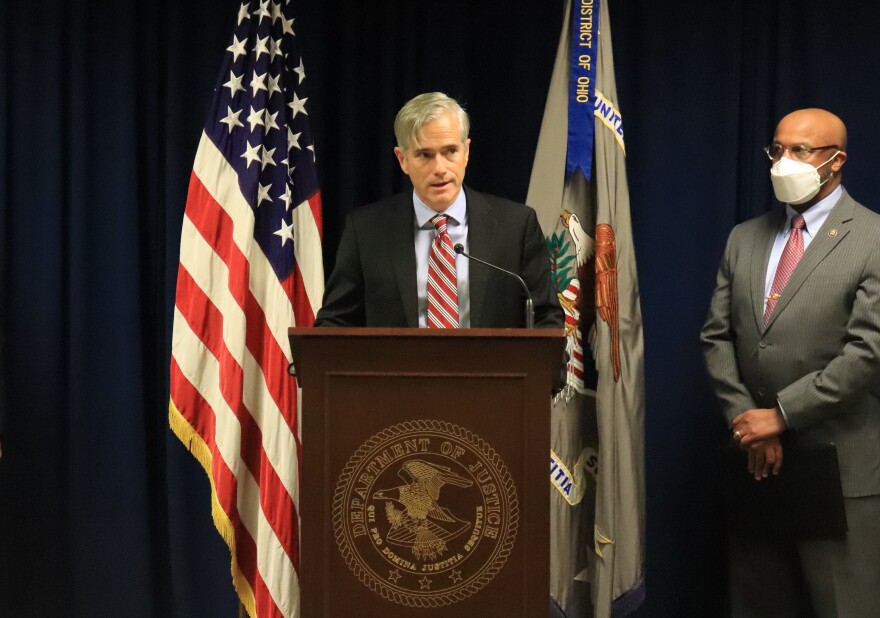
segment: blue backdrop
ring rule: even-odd
[[[0,461],[0,613],[47,616],[234,616],[237,605],[230,583],[228,552],[210,522],[209,486],[199,466],[166,427],[168,358],[179,233],[192,159],[239,2],[229,0],[87,2],[5,0],[0,6],[0,391],[3,457]],[[623,113],[646,342],[648,513],[647,600],[639,616],[719,615],[723,609],[724,547],[710,452],[727,437],[705,382],[697,339],[726,235],[735,223],[773,207],[762,146],[770,140],[776,119],[794,108],[819,105],[840,114],[851,132],[843,183],[855,198],[877,210],[880,123],[876,121],[877,8],[855,0],[830,3],[795,0],[661,3],[635,0],[610,0],[620,104]],[[295,30],[303,45],[325,205],[326,264],[330,269],[344,216],[352,208],[405,186],[392,153],[392,118],[403,101],[424,90],[442,90],[460,99],[472,113],[473,143],[467,181],[476,189],[524,200],[562,15],[562,2],[372,0],[341,4],[300,0]]]

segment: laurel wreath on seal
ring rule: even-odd
[[[424,608],[450,605],[470,597],[488,584],[501,570],[513,549],[518,529],[518,500],[514,483],[503,461],[491,446],[471,431],[446,421],[430,420],[414,420],[395,424],[377,433],[360,446],[350,459],[340,475],[334,495],[332,510],[332,518],[336,542],[345,562],[359,580],[371,590],[386,599],[406,606]],[[499,478],[501,488],[509,498],[508,532],[500,542],[490,565],[481,570],[481,574],[466,581],[460,586],[451,590],[430,594],[410,594],[391,587],[364,568],[355,551],[345,538],[344,529],[344,500],[349,481],[363,458],[378,445],[411,433],[424,431],[435,432],[456,437],[467,443],[484,456]]]

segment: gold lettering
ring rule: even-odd
[[[476,462],[478,463],[468,466],[469,471],[474,475],[478,483],[483,483],[488,482],[491,478],[488,471],[483,467],[482,462]]]
[[[406,569],[413,571],[417,571],[417,566],[411,562],[400,557],[386,547],[381,551],[390,561],[399,566]]]
[[[464,449],[457,445],[454,445],[449,442],[444,441],[441,445],[441,453],[450,457],[454,459],[457,459],[466,452]]]

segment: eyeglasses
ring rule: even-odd
[[[831,145],[816,147],[810,147],[803,144],[796,144],[789,147],[785,147],[777,143],[772,143],[763,149],[771,161],[776,161],[780,159],[786,150],[790,152],[794,158],[803,161],[807,159],[815,151],[835,148],[839,147],[835,145]]]

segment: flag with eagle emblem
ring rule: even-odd
[[[622,121],[617,100],[607,2],[592,0],[567,4],[526,202],[536,209],[547,240],[558,297],[565,312],[568,360],[566,386],[554,401],[551,414],[551,597],[565,616],[624,616],[637,609],[644,597],[644,554],[645,528],[643,334],[629,208]],[[568,158],[585,143],[593,145],[590,153],[578,153],[578,161],[592,161],[566,170]],[[591,136],[585,141],[575,136],[588,128]],[[589,67],[594,74],[573,74]]]

